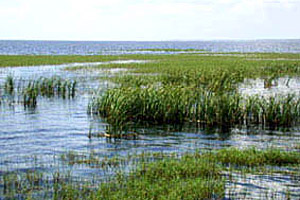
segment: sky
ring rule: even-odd
[[[300,0],[0,0],[0,40],[10,39],[27,40],[73,40],[96,41],[148,41],[183,40],[210,40],[233,39],[239,40],[256,39],[300,39]]]

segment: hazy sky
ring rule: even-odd
[[[0,0],[0,39],[26,39],[49,40],[200,40],[223,39],[255,39],[300,38],[300,0]]]

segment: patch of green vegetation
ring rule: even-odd
[[[273,166],[294,165],[300,165],[300,152],[284,151],[277,149],[271,148],[264,150],[259,150],[255,148],[250,148],[241,150],[236,148],[226,148],[224,149],[218,150],[208,155],[202,155],[205,157],[211,157],[218,162],[228,165],[243,166],[247,166],[252,167],[269,165]]]
[[[296,144],[292,147],[295,149],[300,150],[300,144]]]
[[[146,59],[144,55],[140,55],[136,54],[137,55],[119,55],[113,56],[109,55],[93,56],[69,55],[0,55],[0,67],[21,66],[26,66],[47,65],[51,65],[62,64],[73,63],[96,62],[101,62],[119,60],[141,60]],[[151,59],[157,59],[157,56],[154,55],[150,55],[146,58]]]
[[[22,77],[19,81],[17,91],[16,96],[21,95],[23,96],[23,100],[18,103],[23,103],[24,107],[28,107],[35,108],[37,104],[37,100],[38,96],[49,97],[47,98],[58,97],[62,97],[63,99],[68,98],[74,98],[76,93],[77,80],[66,80],[56,76],[49,78],[41,77],[35,80],[30,80],[26,83],[22,82]],[[4,84],[4,89],[5,93],[12,95],[14,91],[15,87],[14,86],[17,81],[12,76],[8,76]]]
[[[89,106],[89,111],[95,114],[99,114],[106,119],[108,123],[117,126],[121,128],[128,123],[136,122],[137,123],[164,124],[182,124],[186,122],[196,122],[207,126],[232,127],[236,125],[247,125],[260,124],[266,127],[292,126],[299,122],[300,112],[300,99],[293,95],[285,97],[276,96],[267,98],[251,97],[243,97],[237,93],[217,93],[209,92],[192,87],[184,87],[183,86],[163,86],[135,87],[121,87],[108,90],[105,94],[93,100]]]
[[[165,160],[147,164],[138,169],[129,175],[125,183],[121,181],[121,184],[117,184],[113,183],[100,186],[101,193],[99,191],[100,199],[130,199],[134,198],[141,199],[203,199],[220,198],[224,197],[225,183],[221,176],[221,168],[215,163],[189,157],[184,157],[179,160]]]
[[[11,96],[14,91],[14,81],[12,76],[8,76],[5,81],[4,86],[4,90],[8,95],[9,93]]]
[[[149,48],[147,49],[135,49],[130,51],[153,51],[153,52],[157,51],[162,52],[160,51],[167,52],[196,52],[200,51],[201,52],[206,50],[200,49],[194,49],[190,48],[188,49],[184,49],[168,48]]]
[[[101,166],[107,168],[125,166],[130,164],[128,163],[155,163],[158,161],[172,160],[177,161],[183,159],[195,159],[196,162],[201,160],[204,162],[208,161],[211,162],[221,164],[225,170],[229,167],[238,169],[242,166],[253,169],[252,167],[281,166],[296,166],[300,165],[300,153],[295,151],[286,151],[276,148],[269,148],[262,150],[253,147],[242,149],[231,147],[222,149],[207,151],[181,154],[177,153],[167,153],[159,152],[149,153],[129,154],[123,157],[118,156],[110,157],[100,157],[93,152],[91,152],[88,154],[81,154],[71,151],[65,154],[61,154],[61,160],[65,162],[70,165],[78,164],[93,165],[92,168],[95,165]]]
[[[236,59],[242,59],[246,62],[253,63],[272,63],[270,62],[286,63],[290,62],[299,63],[299,61],[295,60],[288,60],[291,59],[300,59],[300,54],[295,54],[261,53],[249,53],[245,54],[241,53],[206,53],[202,56],[198,56],[201,52],[193,54],[160,55],[142,54],[118,55],[95,55],[91,56],[73,55],[0,55],[0,67],[19,66],[51,65],[58,64],[74,63],[91,62],[100,62],[120,60],[150,60],[169,61],[173,64],[177,63],[182,65],[182,61],[190,61],[190,63],[195,61],[195,59],[202,60],[203,65],[203,61],[207,60],[206,64],[209,65],[212,60],[216,59],[216,63],[218,63],[220,59],[225,61],[229,59],[233,61]],[[255,60],[246,60],[249,58],[258,58]],[[258,59],[278,59],[276,60],[260,60]],[[243,57],[230,56],[232,55],[240,55]],[[218,54],[227,55],[225,56],[218,56]],[[212,57],[208,54],[217,55]],[[281,59],[287,59],[285,60],[279,60]],[[202,64],[198,63],[198,66]]]
[[[23,174],[9,173],[3,175],[3,193],[4,197],[11,198],[17,197],[37,199],[41,198],[48,199],[113,199],[222,199],[225,195],[226,188],[225,183],[235,176],[234,173],[242,173],[245,177],[249,174],[264,173],[268,173],[271,177],[273,173],[287,173],[274,170],[269,167],[274,166],[300,166],[300,152],[287,152],[277,149],[272,148],[264,150],[259,150],[255,148],[244,149],[230,148],[225,149],[181,154],[152,153],[147,153],[132,155],[125,157],[102,158],[96,155],[92,151],[91,155],[83,155],[73,152],[61,156],[61,159],[71,165],[78,164],[93,167],[94,161],[103,159],[104,166],[107,170],[111,170],[112,163],[116,163],[116,166],[123,162],[129,165],[133,163],[129,161],[139,159],[134,164],[129,173],[122,170],[117,172],[113,178],[96,185],[91,180],[81,184],[72,181],[72,176],[70,173],[64,174],[56,172],[49,176],[38,171],[29,171]]]
[[[62,154],[61,156],[61,160],[69,165],[87,165],[91,167],[92,168],[100,168],[104,169],[111,168],[119,168],[119,167],[128,163],[130,159],[129,158],[127,159],[119,157],[114,157],[110,158],[106,157],[102,158],[101,159],[94,154],[94,152],[92,152],[88,155],[84,155],[71,151],[66,154]]]
[[[267,60],[248,60],[244,57],[224,56],[200,56],[196,54],[187,54],[183,55],[163,55],[159,61],[140,64],[110,64],[105,67],[118,68],[131,68],[130,73],[137,73],[139,74],[117,76],[109,79],[119,84],[118,88],[108,90],[106,94],[101,95],[90,104],[89,111],[99,114],[107,119],[112,125],[121,126],[129,122],[160,124],[170,123],[197,122],[211,126],[231,127],[237,125],[242,125],[259,124],[266,127],[292,126],[299,122],[300,108],[300,102],[298,97],[290,95],[285,97],[279,96],[267,98],[253,97],[246,98],[240,95],[237,91],[238,86],[247,78],[262,78],[273,81],[276,78],[284,76],[298,76],[300,71],[300,61],[288,60],[279,61]],[[273,54],[252,54],[255,56],[273,56]],[[277,54],[279,58],[283,54]]]

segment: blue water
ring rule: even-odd
[[[72,54],[81,55],[115,54],[136,53],[128,50],[133,50],[155,48],[155,49],[159,48],[194,49],[198,49],[215,52],[269,52],[300,53],[300,39],[296,40],[252,40],[234,41],[230,40],[212,41],[176,41],[150,42],[120,41],[20,41],[0,40],[0,54],[19,55],[70,55]]]

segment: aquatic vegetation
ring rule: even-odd
[[[43,96],[50,97],[56,96],[60,96],[64,98],[68,97],[69,98],[74,98],[75,96],[77,82],[75,79],[74,81],[68,80],[63,80],[62,78],[53,76],[55,77],[47,78],[41,77],[34,83],[35,85],[36,90]]]
[[[72,182],[70,173],[65,173],[55,172],[50,175],[37,170],[29,170],[25,172],[18,172],[4,173],[1,180],[3,184],[2,191],[2,197],[9,199],[18,199],[22,198],[31,199],[50,199],[54,198],[57,194],[61,186],[65,184],[71,184]]]
[[[251,167],[269,165],[277,166],[288,165],[300,165],[300,152],[294,152],[290,151],[290,152],[285,151],[274,148],[270,148],[265,150],[259,150],[255,148],[242,149],[242,150],[235,148],[224,148],[226,149],[221,149],[211,153],[207,155],[201,155],[205,157],[210,157],[220,163],[228,165],[228,164],[238,166],[249,166]]]
[[[16,93],[13,97],[22,95],[22,101],[18,96],[18,102],[23,104],[25,108],[26,107],[36,108],[37,104],[37,98],[40,96],[50,98],[56,97],[69,98],[74,98],[76,94],[77,80],[66,80],[56,76],[49,78],[41,77],[35,80],[22,81],[22,79],[15,81],[13,77],[8,76],[4,85],[5,92],[11,95],[13,95],[15,84],[14,82],[18,82],[18,87]],[[3,98],[5,97],[0,97]]]
[[[24,101],[24,105],[29,105],[33,107],[37,106],[36,105],[36,100],[39,95],[44,96],[49,98],[52,97],[56,96],[64,98],[73,98],[75,97],[76,85],[76,81],[64,80],[58,77],[46,78],[42,77],[37,80],[31,81],[30,80],[26,88],[24,88],[23,93]]]
[[[0,55],[0,67],[24,66],[50,65],[61,64],[72,63],[93,62],[111,61],[116,60],[142,60],[146,56],[142,55],[119,55],[115,56],[111,55],[100,55],[102,56],[95,55],[91,56],[75,55]],[[147,58],[151,59],[155,59],[159,56],[154,55]]]
[[[105,141],[110,144],[117,145],[133,134],[135,141],[128,141],[138,147],[140,140],[145,135],[139,137],[132,127],[138,124],[155,124],[164,125],[168,124],[180,126],[187,124],[194,127],[217,128],[221,129],[222,134],[232,127],[245,127],[252,126],[270,129],[281,127],[291,127],[299,124],[300,103],[298,95],[274,96],[267,97],[253,96],[247,97],[238,93],[237,89],[240,83],[246,78],[265,78],[267,87],[275,84],[277,77],[288,76],[299,76],[299,60],[284,60],[274,61],[273,57],[278,58],[294,59],[300,55],[262,54],[252,54],[251,58],[262,58],[262,60],[246,60],[251,55],[236,56],[228,55],[200,56],[194,53],[185,55],[147,55],[95,57],[80,57],[74,56],[74,61],[79,62],[91,59],[99,60],[139,58],[156,60],[152,63],[119,65],[115,64],[96,67],[90,70],[115,67],[132,69],[124,76],[105,77],[116,83],[116,87],[95,95],[88,107],[88,113],[102,116],[109,124],[105,130],[101,129],[99,135],[90,133],[88,138]],[[25,175],[0,173],[3,179],[0,184],[0,191],[4,186],[4,198],[62,199],[182,199],[214,199],[231,198],[226,195],[228,189],[226,185],[237,172],[246,177],[248,173],[261,173],[270,169],[283,174],[281,166],[299,168],[300,163],[299,152],[288,152],[276,149],[259,150],[255,148],[247,149],[228,148],[219,150],[205,150],[200,152],[172,155],[158,154],[117,157],[103,156],[103,152],[98,154],[93,151],[87,155],[72,151],[60,156],[59,165],[81,171],[91,169],[102,180],[77,180],[78,176],[64,178],[62,172],[49,172],[42,174],[37,171]],[[35,107],[39,98],[75,98],[77,82],[56,77],[46,78],[42,77],[31,81],[25,81],[15,93],[21,92],[22,97],[25,107]],[[44,64],[72,62],[71,56],[49,57],[42,61],[43,56],[26,58],[21,56],[19,61],[14,61],[10,59],[2,65],[14,64],[18,65],[29,64]],[[284,188],[281,192],[290,197],[289,190]],[[100,135],[107,138],[91,138]],[[292,178],[298,178],[295,174]]]
[[[131,51],[155,51],[153,52],[157,51],[172,52],[202,52],[206,50],[202,49],[194,49],[190,48],[188,49],[184,49],[168,48],[150,48],[146,49],[142,49],[130,50]]]
[[[107,118],[109,122],[114,124],[121,125],[125,122],[134,121],[149,121],[165,123],[176,122],[182,122],[186,114],[186,109],[179,107],[184,105],[179,104],[180,99],[174,99],[173,97],[177,94],[182,94],[183,99],[189,95],[183,95],[183,91],[184,92],[192,93],[188,90],[184,90],[179,87],[175,88],[162,88],[156,89],[152,87],[148,88],[119,88],[113,89],[105,93],[103,97],[97,98],[92,102],[91,111],[93,113],[98,113]],[[159,100],[164,97],[163,101]],[[118,115],[120,117],[114,117]]]
[[[277,61],[269,60],[248,60],[244,57],[218,56],[211,57],[207,56],[202,57],[196,54],[189,54],[185,55],[164,55],[159,62],[151,62],[142,64],[133,64],[123,65],[113,64],[105,67],[129,68],[132,69],[128,75],[116,76],[109,78],[109,80],[119,84],[115,89],[110,89],[104,94],[95,95],[88,107],[88,113],[98,114],[106,119],[107,122],[122,129],[126,128],[126,124],[137,123],[164,124],[181,124],[185,122],[194,122],[213,127],[213,126],[222,127],[222,129],[228,129],[237,125],[260,125],[267,128],[272,128],[281,126],[288,127],[295,125],[299,122],[299,97],[290,95],[288,96],[277,96],[268,98],[258,97],[245,97],[238,93],[239,84],[243,82],[246,78],[254,78],[261,77],[265,78],[266,87],[272,86],[278,77],[289,75],[290,76],[298,76],[300,67],[300,61],[291,60],[281,60]],[[263,57],[272,56],[274,54],[251,54],[251,56]],[[291,55],[282,55],[282,57],[288,57]]]
[[[159,199],[163,198],[168,199],[197,199],[214,198],[212,197],[221,198],[224,196],[224,180],[220,177],[221,170],[216,163],[203,161],[195,158],[184,157],[179,160],[172,160],[174,159],[159,161],[143,165],[135,171],[132,172],[123,184],[121,179],[121,184],[115,184],[101,185],[100,189],[104,190],[101,197],[103,198],[111,196],[114,197],[122,197],[126,199],[130,198],[153,199]]]
[[[193,122],[202,124],[208,126],[231,127],[238,125],[243,125],[260,124],[265,127],[292,126],[299,122],[300,110],[300,100],[295,95],[270,97],[266,99],[258,97],[244,97],[236,93],[215,93],[195,88],[179,86],[165,86],[157,87],[153,86],[143,87],[121,87],[108,90],[105,94],[93,99],[89,106],[89,113],[98,114],[105,118],[108,123],[122,128],[126,124],[134,122],[139,123],[166,124],[181,124],[185,122]]]
[[[4,89],[6,93],[11,95],[14,91],[14,81],[12,76],[8,76],[5,81],[4,85]]]
[[[268,77],[264,79],[264,88],[269,88],[273,86],[277,86],[278,84],[277,79],[279,78],[275,76],[270,76],[272,77]]]
[[[63,172],[57,171],[49,174],[36,170],[30,170],[26,172],[12,173],[6,173],[2,175],[3,186],[1,190],[4,197],[11,198],[17,197],[37,199],[41,198],[48,199],[119,199],[212,199],[221,199],[225,197],[230,198],[226,194],[228,190],[233,190],[224,183],[230,182],[235,173],[240,173],[246,177],[251,174],[260,173],[262,169],[272,177],[272,173],[278,174],[277,170],[272,170],[271,166],[300,166],[300,156],[299,152],[288,152],[273,148],[262,150],[254,148],[245,149],[231,148],[224,149],[180,154],[170,153],[152,153],[130,154],[126,156],[118,157],[104,158],[98,155],[93,152],[89,155],[80,154],[72,151],[62,155],[60,159],[70,165],[86,165],[92,168],[97,168],[108,171],[115,169],[115,175],[106,180],[95,183],[94,180],[87,180],[84,182],[78,182],[72,179],[72,174],[69,172]],[[126,171],[127,165],[131,165],[130,172]],[[281,192],[291,195],[288,190]]]
[[[284,126],[291,126],[295,125],[299,123],[300,111],[300,99],[294,95],[290,95],[286,96],[273,96],[266,98],[250,97],[247,99],[246,110],[247,116],[246,121],[252,121],[257,124],[261,123],[265,126],[269,127]]]
[[[23,101],[24,107],[28,107],[35,108],[37,106],[37,102],[38,92],[35,87],[35,83],[33,82],[29,82],[27,87],[23,90]]]

